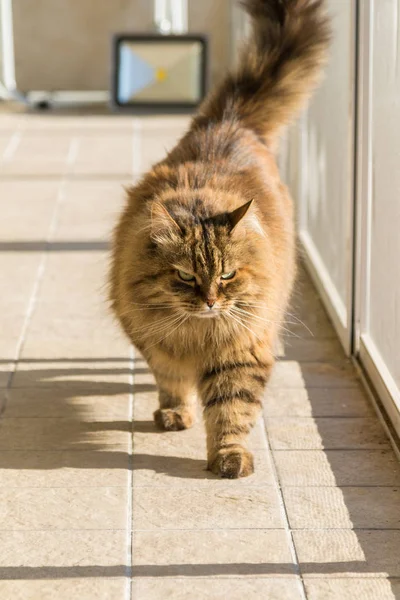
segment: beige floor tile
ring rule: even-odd
[[[78,147],[76,160],[70,171],[74,174],[96,176],[104,177],[109,176],[129,177],[132,172],[132,140],[131,136],[123,135],[118,136],[112,135],[96,135],[96,137],[92,136],[79,136],[78,141]]]
[[[4,159],[3,158],[4,154],[7,154],[7,150],[8,150],[13,133],[10,129],[8,132],[3,129],[1,121],[0,122],[0,161]]]
[[[388,440],[380,423],[376,418],[287,418],[283,419],[275,418],[268,418],[266,422],[267,430],[271,441],[271,445],[274,450],[310,450],[333,449],[386,449],[390,447]]]
[[[74,577],[63,579],[55,579],[33,580],[25,581],[21,580],[13,581],[0,581],[0,595],[3,599],[22,600],[68,600],[75,598],[82,600],[122,600],[125,596],[128,585],[126,578],[103,578],[100,573],[98,577],[84,578]]]
[[[362,579],[327,579],[321,580],[305,579],[305,586],[307,593],[308,600],[395,600],[400,597],[400,582],[397,580],[388,580],[384,578],[366,578]]]
[[[355,369],[350,361],[342,361],[335,363],[302,363],[301,368],[305,383],[307,388],[319,387],[332,388],[347,388],[352,387],[359,388],[360,384],[357,378]]]
[[[26,116],[24,113],[24,108],[18,103],[11,101],[6,103],[2,102],[0,105],[0,129],[4,134],[10,130],[14,131],[20,128],[23,124],[25,122]]]
[[[4,402],[4,394],[2,393],[2,389],[7,387],[9,383],[11,375],[14,370],[14,363],[8,362],[9,361],[0,362],[0,406],[2,406]]]
[[[286,360],[296,360],[302,362],[336,362],[344,359],[344,354],[339,342],[334,338],[320,338],[308,337],[292,338],[289,336],[284,338],[284,351],[283,355]]]
[[[56,229],[51,241],[82,241],[86,242],[111,239],[112,230],[125,203],[126,192],[123,187],[123,183],[119,179],[115,181],[69,181],[66,186],[64,200],[59,210]]]
[[[0,165],[0,175],[21,175],[44,176],[63,175],[67,166],[67,162],[71,144],[71,140],[69,136],[27,136],[23,134],[19,143],[11,157]]]
[[[286,340],[290,344],[296,340],[309,340],[318,340],[316,339],[326,340],[331,339],[336,340],[337,336],[323,308],[322,308],[314,314],[312,314],[312,308],[304,314],[300,311],[295,310],[293,311],[298,319],[301,319],[301,322],[288,316],[287,323],[284,325],[286,330],[281,334],[283,339]]]
[[[53,214],[55,205],[57,201],[60,185],[59,181],[0,181],[0,207],[2,218],[0,222],[0,233],[1,243],[7,242],[19,242],[28,244],[37,241],[45,242]]]
[[[21,313],[19,314],[15,314],[7,320],[5,315],[1,321],[0,348],[0,356],[2,360],[11,361],[16,359],[19,346],[20,339],[23,331],[26,318],[25,314]]]
[[[71,107],[67,114],[60,114],[53,111],[51,115],[35,114],[30,114],[28,119],[25,120],[24,127],[27,135],[39,135],[45,132],[47,136],[52,134],[57,135],[64,134],[71,135],[89,135],[89,133],[95,136],[99,134],[104,135],[108,130],[113,134],[124,134],[130,137],[133,124],[133,116],[102,114],[93,114],[93,106],[83,115],[82,111],[84,107],[79,107],[79,114],[73,114]]]
[[[92,302],[101,299],[106,302],[107,278],[109,259],[107,252],[64,251],[49,253],[46,263],[46,268],[41,285],[38,301],[44,299],[48,302],[55,300],[62,302],[73,303],[78,306],[80,302],[88,299]]]
[[[352,529],[353,525],[356,526],[353,522],[353,513],[348,506],[346,502],[347,498],[347,488],[346,493],[342,493],[341,489],[332,487],[324,488],[304,488],[288,487],[290,488],[283,488],[283,495],[291,529]]]
[[[359,386],[355,373],[354,367],[345,360],[335,364],[329,363],[313,363],[309,362],[301,363],[294,361],[281,360],[275,366],[269,384],[269,388],[315,388],[346,388]]]
[[[306,389],[286,388],[267,388],[264,398],[264,412],[267,417],[355,417],[376,416],[365,394],[361,388],[310,388]]]
[[[131,388],[128,383],[132,374],[132,369],[128,361],[118,360],[111,362],[93,360],[87,363],[84,359],[80,362],[78,357],[77,361],[67,360],[37,360],[36,362],[28,360],[19,363],[13,381],[13,388],[51,388],[54,392],[55,388],[64,387],[66,396],[71,398],[85,396],[114,396],[118,394],[132,392]],[[59,393],[61,398],[63,394]]]
[[[81,357],[86,358],[99,358],[129,356],[129,342],[118,327],[105,323],[104,327],[100,326],[96,321],[83,319],[68,320],[49,318],[45,329],[44,323],[36,320],[32,321],[28,329],[21,356],[23,358],[35,358],[52,359]]]
[[[126,449],[129,445],[131,436],[130,431],[131,424],[126,421],[119,422],[115,421],[81,421],[78,414],[76,419],[32,418],[4,418],[0,423],[0,450],[99,450]]]
[[[133,502],[134,528],[147,530],[162,529],[198,529],[281,528],[283,525],[277,492],[272,486],[261,487],[237,488],[230,489],[228,483],[225,489],[188,489],[183,486],[179,488],[163,488],[162,494],[157,487],[137,488],[133,495]]]
[[[126,487],[71,487],[69,488],[0,488],[0,530],[90,530],[125,529],[127,520],[127,495],[128,491]]]
[[[12,251],[10,245],[15,242],[0,242],[0,250],[5,248],[6,252],[0,252],[0,289],[7,289],[7,294],[2,294],[0,300],[0,317],[3,322],[10,318],[13,314],[21,312],[21,307],[27,307],[29,299],[32,293],[34,284],[38,275],[38,271],[42,256],[42,252]]]
[[[72,531],[50,531],[0,531],[0,579],[31,579],[88,577],[116,577],[125,575],[126,564],[127,531],[106,531],[102,530]]]
[[[280,480],[283,486],[395,486],[400,485],[400,464],[392,450],[381,451],[369,450],[302,451],[278,451],[274,453],[274,457]]]
[[[285,326],[289,332],[283,336],[289,344],[293,341],[310,339],[314,340],[319,339],[337,339],[334,329],[325,309],[308,276],[307,275],[305,281],[297,281],[294,291],[291,306],[286,317],[286,322]]]
[[[7,295],[0,296],[0,331],[8,323],[12,322],[16,317],[25,316],[28,310],[30,299],[32,289],[26,292],[28,293],[13,296],[11,290],[10,295]]]
[[[68,384],[73,382],[77,376],[73,371],[71,376],[62,375],[61,380],[66,385],[48,387],[42,386],[41,382],[33,389],[18,386],[6,392],[0,393],[0,399],[5,396],[6,407],[3,413],[3,417],[28,418],[35,417],[39,418],[58,417],[73,417],[78,416],[86,420],[93,418],[103,419],[108,418],[116,421],[129,420],[131,401],[129,394],[115,394],[108,396],[96,396],[95,391],[95,386],[83,386],[82,393],[78,395],[78,386],[75,386],[75,393],[69,388]],[[18,372],[14,378],[14,384],[18,379]],[[102,384],[97,381],[99,392]],[[115,381],[119,380],[115,376]]]
[[[400,488],[378,487],[345,487],[341,488],[327,487],[290,487],[282,489],[291,527],[295,529],[304,529],[319,528],[324,529],[347,528],[400,529]]]
[[[133,560],[135,577],[183,577],[190,576],[205,577],[236,576],[258,577],[267,576],[276,577],[294,574],[295,570],[286,532],[282,530],[238,530],[202,531],[179,531],[135,532],[133,539]]]
[[[303,596],[300,590],[300,586],[296,579],[246,579],[228,578],[221,580],[187,577],[183,579],[147,579],[143,578],[135,579],[133,583],[132,599],[139,600],[156,600],[160,599],[179,600],[201,600],[205,599],[214,600],[241,600],[245,598],[251,600],[300,600]]]
[[[359,577],[364,574],[370,577],[376,576],[381,577],[392,576],[390,577],[400,577],[400,562],[398,558],[398,549],[400,545],[400,531],[387,531],[365,530],[350,531],[346,530],[308,531],[293,531],[294,540],[303,575],[323,577]]]
[[[337,338],[331,322],[317,292],[303,266],[300,264],[299,275],[295,287],[289,315],[286,320],[293,322],[287,327],[302,339],[309,337],[314,339],[323,338]]]
[[[100,295],[94,297],[87,296],[79,299],[78,303],[67,302],[65,298],[55,299],[48,301],[42,298],[35,304],[32,317],[36,322],[44,322],[47,318],[67,321],[77,319],[83,321],[91,321],[92,323],[101,324],[101,327],[108,330],[120,330],[120,326],[113,314],[109,305],[105,298]]]
[[[0,488],[29,488],[90,487],[114,487],[127,485],[131,460],[128,451],[111,449],[96,452],[84,451],[32,451],[2,451],[0,455]]]

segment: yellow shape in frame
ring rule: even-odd
[[[167,73],[166,69],[160,68],[159,67],[156,71],[156,80],[159,82],[165,81],[167,77]]]

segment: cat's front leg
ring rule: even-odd
[[[253,456],[246,446],[248,435],[255,423],[260,412],[262,395],[272,367],[272,363],[266,364],[258,360],[253,355],[242,362],[226,362],[213,369],[203,373],[200,384],[200,391],[204,408],[204,416],[207,434],[208,468],[214,473],[227,478],[236,478],[249,476],[254,472]]]
[[[160,408],[154,412],[154,419],[158,427],[167,431],[177,431],[186,429],[191,427],[195,421],[196,409],[196,397],[193,374],[182,364],[176,364],[164,359],[163,365],[153,363],[151,366],[158,386]]]

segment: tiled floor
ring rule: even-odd
[[[0,275],[1,281],[0,310],[0,599],[5,600],[120,600],[209,599],[316,600],[387,600],[400,597],[400,468],[383,430],[357,380],[352,366],[345,360],[320,303],[306,276],[302,274],[295,299],[285,355],[277,366],[265,400],[264,422],[259,422],[251,438],[258,468],[253,478],[237,481],[218,480],[205,471],[205,441],[201,420],[193,430],[177,433],[157,433],[151,417],[156,404],[156,390],[143,361],[134,355],[107,313],[105,275],[107,264],[106,240],[123,201],[123,186],[159,158],[183,130],[187,120],[181,117],[136,119],[127,117],[6,114],[0,112]]]

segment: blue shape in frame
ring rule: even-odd
[[[135,94],[155,81],[155,69],[141,58],[135,54],[135,50],[126,45],[122,45],[120,49],[119,74],[118,97],[118,101],[122,103],[127,103]]]

